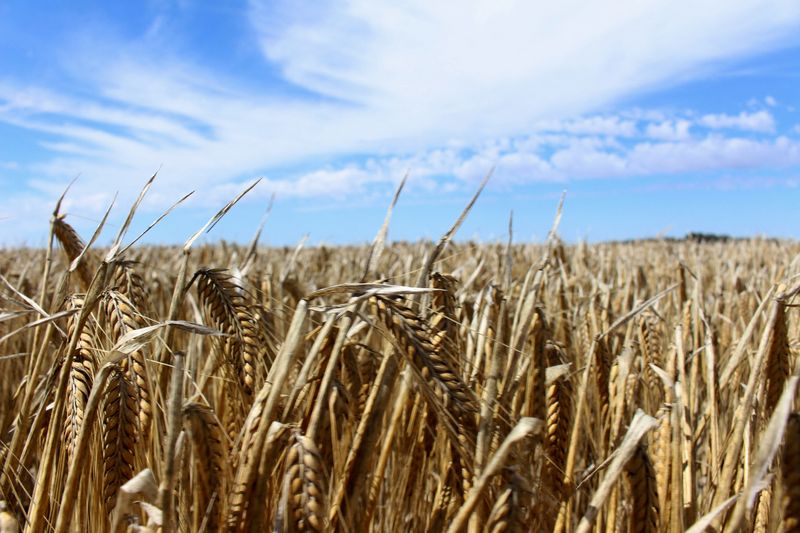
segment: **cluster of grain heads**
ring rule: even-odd
[[[796,280],[800,267],[798,244],[758,239],[726,242],[658,241],[569,246],[556,239],[558,215],[545,245],[451,243],[469,208],[437,243],[386,243],[389,214],[371,246],[258,248],[258,235],[248,247],[228,243],[200,246],[196,240],[232,208],[240,194],[179,248],[121,245],[140,197],[110,248],[95,247],[101,227],[85,241],[56,208],[50,239],[62,249],[3,251],[0,259],[0,531],[230,531],[467,531],[471,532],[575,531],[794,531],[800,522],[798,442]]]
[[[103,495],[106,510],[109,514],[116,502],[117,491],[122,484],[133,477],[134,467],[135,446],[139,432],[136,427],[136,405],[134,385],[118,364],[113,369],[106,386],[103,404],[102,419]]]
[[[326,500],[324,490],[324,475],[322,469],[322,460],[314,442],[304,435],[294,435],[294,442],[289,449],[286,459],[286,467],[281,506],[285,514],[286,526],[289,531],[313,531],[320,532],[326,530]]]

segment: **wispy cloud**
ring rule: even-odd
[[[800,19],[800,7],[790,2],[779,2],[766,9],[761,1],[731,1],[722,6],[716,1],[641,2],[630,0],[608,3],[561,2],[549,4],[510,1],[430,2],[419,0],[401,4],[361,0],[342,3],[283,0],[276,2],[251,2],[266,57],[279,64],[288,80],[315,92],[377,110],[402,126],[411,111],[425,132],[434,126],[457,134],[472,126],[491,131],[528,128],[530,120],[544,116],[581,113],[636,90],[699,73],[712,62],[766,49],[787,38]]]

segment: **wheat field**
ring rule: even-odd
[[[544,245],[451,243],[460,221],[437,243],[385,243],[386,223],[371,246],[270,248],[242,245],[121,246],[124,229],[111,247],[86,246],[94,236],[79,236],[56,207],[48,249],[8,249],[0,253],[0,512],[0,532],[23,531],[293,531],[455,531],[487,532],[800,531],[800,414],[795,414],[798,322],[795,304],[800,268],[800,244],[765,239],[706,241],[696,239],[565,245],[553,233]]]

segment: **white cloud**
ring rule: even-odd
[[[556,120],[544,121],[534,124],[532,129],[540,131],[551,131],[579,135],[599,135],[629,137],[637,135],[638,131],[635,121],[618,116],[601,115],[603,116],[592,116],[566,120]]]
[[[577,178],[610,177],[625,175],[627,162],[624,157],[618,154],[590,148],[571,147],[555,153],[552,157],[553,164],[559,171],[570,177]]]
[[[756,112],[750,113],[743,111],[737,115],[721,114],[710,114],[702,116],[699,120],[699,123],[706,127],[714,129],[738,129],[740,130],[767,133],[775,131],[775,122],[773,116],[767,110],[761,110]]]
[[[800,143],[782,136],[775,139],[759,140],[732,137],[709,136],[702,139],[686,142],[642,143],[633,147],[629,154],[630,164],[634,174],[664,174],[723,169],[748,168],[782,168],[800,164]]]
[[[684,119],[678,119],[676,120],[666,120],[661,122],[649,124],[646,129],[646,136],[655,139],[663,140],[680,141],[686,140],[690,138],[691,121]]]
[[[643,140],[625,143],[606,143],[594,138],[554,136],[527,143],[525,138],[516,139],[503,150],[491,145],[483,146],[460,156],[454,152],[449,152],[445,173],[471,184],[483,177],[490,169],[494,168],[492,184],[503,188],[526,183],[545,182],[565,182],[569,180],[647,177],[657,175],[680,175],[730,170],[783,169],[800,165],[800,141],[781,136],[774,138],[756,139],[722,136],[714,134],[671,141]],[[368,167],[374,181],[386,180],[393,172],[388,169],[410,168],[413,175],[424,177],[438,174],[429,172],[428,158],[440,158],[432,152],[407,159],[372,160]]]
[[[534,153],[522,151],[513,151],[501,154],[490,154],[484,151],[465,157],[454,168],[451,173],[464,183],[474,183],[482,179],[492,169],[492,186],[506,188],[523,183],[549,181],[562,181],[563,178],[555,173],[550,163],[545,159]]]
[[[534,119],[584,111],[638,89],[691,74],[716,60],[762,49],[787,37],[800,18],[800,5],[784,0],[766,9],[759,0],[729,1],[722,6],[716,1],[639,2],[635,0],[589,3],[570,1],[549,4],[488,0],[430,2],[423,0],[402,3],[355,0],[344,2],[282,0],[282,2],[251,2],[265,55],[280,66],[287,79],[310,90],[376,110],[401,129],[411,112],[423,131],[461,132],[474,126],[492,134],[520,131]]]

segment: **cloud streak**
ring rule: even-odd
[[[800,9],[790,2],[779,2],[768,9],[759,1],[734,1],[722,7],[715,1],[640,2],[631,0],[609,3],[562,2],[553,4],[482,0],[462,2],[404,2],[402,8],[394,3],[353,0],[342,3],[283,0],[276,2],[251,2],[265,55],[280,66],[287,79],[314,92],[375,109],[381,109],[389,115],[411,111],[440,122],[444,118],[454,119],[457,131],[475,121],[489,128],[497,121],[505,128],[512,124],[525,128],[528,121],[547,113],[578,113],[637,89],[696,72],[712,62],[766,49],[783,41],[797,25]]]

